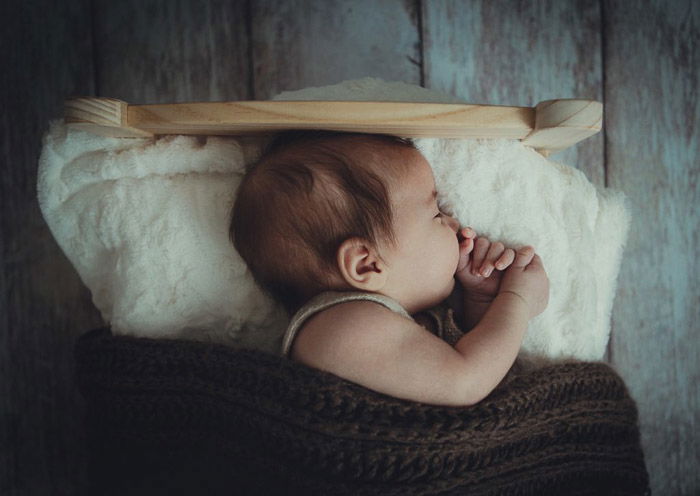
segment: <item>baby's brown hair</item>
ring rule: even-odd
[[[388,135],[323,131],[287,131],[276,136],[265,149],[259,160],[252,165],[238,188],[231,218],[230,235],[236,249],[247,264],[256,282],[292,314],[309,299],[324,290],[349,288],[333,287],[334,275],[339,275],[336,263],[336,253],[343,241],[356,237],[366,240],[378,251],[380,241],[394,243],[393,220],[389,189],[405,169],[397,153],[408,148],[416,149],[411,140]]]

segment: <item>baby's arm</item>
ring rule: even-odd
[[[458,341],[455,347],[465,359],[478,370],[474,376],[484,397],[490,393],[500,382],[515,361],[530,319],[541,312],[547,304],[542,304],[543,293],[548,294],[548,283],[540,260],[532,247],[526,246],[516,252],[512,266],[497,286],[501,286],[497,294],[473,328]],[[469,318],[469,310],[465,303],[466,318]]]
[[[498,295],[487,309],[485,314],[477,326],[467,333],[456,343],[455,348],[472,367],[473,390],[477,394],[476,401],[483,399],[499,384],[513,364],[516,358],[526,331],[529,319],[529,309],[522,299],[514,294],[505,292]]]
[[[470,339],[475,349],[467,358],[461,351],[467,347],[467,334],[453,347],[415,323],[375,303],[367,301],[356,301],[336,305],[310,319],[296,338],[291,353],[293,359],[312,367],[329,372],[375,391],[399,398],[438,405],[465,406],[476,404],[486,396],[497,382],[493,375],[494,364],[488,357],[500,343],[485,337],[482,343],[473,342],[481,333],[475,328]],[[503,305],[511,304],[516,310],[505,318],[513,322],[522,319],[523,311],[518,317],[518,303],[513,295],[502,297]],[[505,374],[508,368],[499,365],[496,375]],[[520,335],[525,331],[516,329],[515,334]],[[495,334],[503,339],[504,333]],[[504,326],[506,322],[493,322]]]
[[[501,290],[477,326],[459,340],[454,348],[416,324],[377,304],[365,301],[351,302],[337,305],[311,318],[299,334],[292,350],[292,358],[313,367],[327,371],[371,389],[396,397],[427,403],[447,405],[473,405],[485,398],[505,376],[516,356],[529,319],[543,310],[543,297],[546,278],[539,259],[531,248],[518,253],[515,261],[505,274]]]

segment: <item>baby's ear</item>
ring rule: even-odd
[[[342,243],[337,252],[337,260],[338,268],[342,276],[346,283],[359,290],[374,292],[378,291],[386,285],[387,273],[386,268],[384,264],[378,256],[376,250],[368,241],[361,238],[350,238]]]

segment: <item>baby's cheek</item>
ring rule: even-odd
[[[456,267],[459,263],[461,258],[465,257],[468,255],[468,251],[466,250],[464,245],[457,242],[452,250]]]

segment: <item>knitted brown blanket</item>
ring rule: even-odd
[[[113,337],[106,328],[83,335],[76,347],[77,377],[88,407],[87,422],[91,453],[91,494],[379,494],[384,495],[449,494],[500,495],[587,494],[645,494],[649,484],[639,441],[636,407],[618,374],[601,363],[575,363],[552,365],[511,377],[480,404],[470,408],[433,406],[391,398],[336,377],[270,354],[196,342]]]

